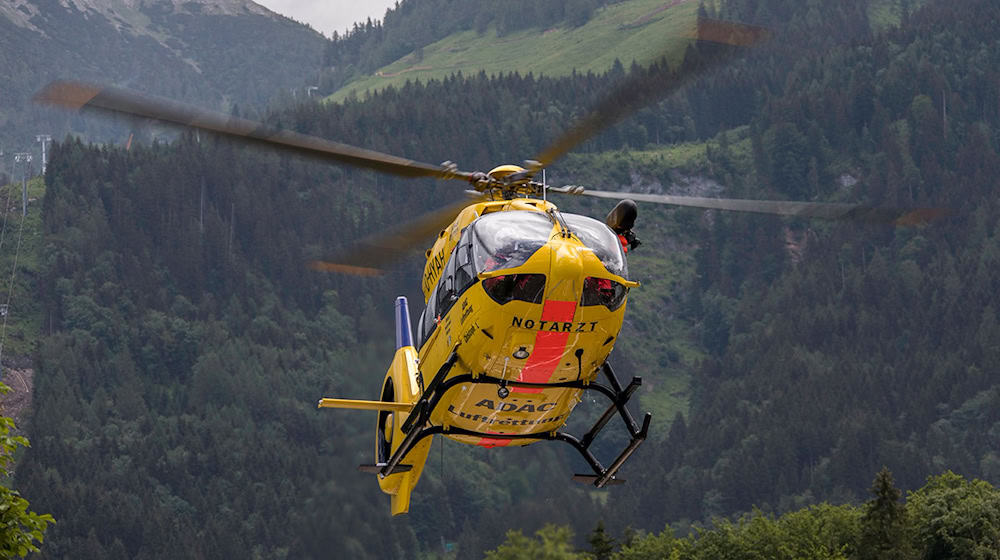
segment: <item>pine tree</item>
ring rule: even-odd
[[[895,487],[892,475],[887,467],[883,467],[877,475],[870,490],[874,498],[866,502],[862,521],[859,556],[860,560],[899,560],[915,558],[915,554],[906,536],[907,527],[905,505],[899,502],[902,493]]]
[[[597,525],[591,533],[588,538],[592,553],[596,560],[609,560],[614,552],[616,547],[616,541],[606,532],[603,520],[599,520]]]

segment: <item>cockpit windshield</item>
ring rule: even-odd
[[[474,233],[473,252],[477,273],[516,267],[526,262],[536,251],[547,243],[553,228],[552,222],[541,212],[516,210],[486,214],[474,222]]]
[[[621,243],[616,234],[604,223],[586,216],[566,213],[562,215],[569,228],[579,239],[582,243],[593,251],[595,255],[610,272],[624,278],[628,278],[627,264]]]

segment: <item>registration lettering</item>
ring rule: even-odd
[[[490,415],[476,414],[467,413],[463,411],[455,409],[454,405],[449,405],[448,412],[453,415],[464,419],[485,424],[494,425],[519,426],[526,426],[556,423],[560,423],[565,421],[566,415],[559,415],[548,418],[537,419],[525,418],[501,418]]]
[[[506,412],[546,412],[555,407],[557,403],[552,402],[535,405],[531,403],[527,403],[520,405],[514,403],[499,401],[495,403],[490,399],[483,399],[474,406],[492,410]]]
[[[514,316],[512,320],[511,327],[521,328],[531,330],[551,332],[580,333],[594,332],[598,323],[597,321],[585,322],[568,322],[537,320]]]

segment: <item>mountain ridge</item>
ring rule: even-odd
[[[69,132],[80,133],[91,139],[121,138],[122,130],[30,104],[30,97],[50,80],[71,79],[111,84],[144,91],[218,110],[242,109],[259,112],[279,96],[305,87],[320,70],[326,38],[307,26],[277,14],[249,0],[37,0],[15,0],[0,7],[0,94],[6,102],[0,109],[0,143],[25,151],[34,150],[34,135],[44,132],[57,139]]]
[[[59,4],[68,11],[74,9],[82,13],[92,12],[119,24],[118,29],[135,28],[130,20],[143,13],[142,8],[154,3],[147,0],[59,0]],[[193,2],[186,0],[163,0],[171,2],[175,13],[194,13],[191,9],[192,5],[199,7],[197,13],[219,15],[239,15],[243,13],[251,13],[259,15],[283,17],[250,0],[204,0],[200,2]],[[28,0],[13,0],[0,6],[0,14],[18,25],[45,35],[45,31],[33,24],[31,20],[37,17],[45,17],[36,2]]]

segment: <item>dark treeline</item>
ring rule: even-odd
[[[390,521],[375,482],[353,470],[370,455],[372,418],[313,409],[317,397],[375,395],[391,351],[391,300],[400,292],[417,301],[418,260],[402,264],[401,271],[372,281],[309,273],[302,264],[360,236],[451,200],[462,185],[399,180],[187,135],[170,145],[133,146],[131,151],[66,141],[54,147],[44,203],[45,247],[39,297],[45,306],[45,337],[38,351],[31,449],[18,469],[18,482],[35,510],[53,513],[58,522],[46,535],[48,557],[324,557],[337,550],[353,557],[428,557],[454,543],[459,557],[477,557],[500,544],[508,527],[530,532],[551,522],[585,534],[603,517],[611,534],[623,535],[626,526],[650,530],[749,511],[781,512],[824,501],[861,503],[872,472],[887,464],[906,490],[947,469],[997,482],[1000,474],[995,444],[1000,396],[992,377],[998,366],[996,177],[1000,46],[991,27],[999,8],[984,0],[956,6],[939,1],[905,13],[898,30],[872,34],[866,3],[733,2],[703,8],[714,15],[772,24],[779,39],[579,147],[585,153],[709,139],[705,169],[734,195],[952,207],[957,214],[923,228],[862,227],[739,216],[670,214],[696,229],[669,246],[644,245],[639,251],[654,258],[679,247],[696,247],[691,284],[650,294],[689,326],[693,344],[708,358],[692,370],[690,414],[657,419],[658,432],[626,466],[627,483],[597,498],[569,482],[569,455],[543,446],[496,452],[449,444],[433,451],[410,517]],[[384,91],[339,105],[302,104],[271,117],[271,123],[432,163],[452,159],[466,170],[531,158],[627,72],[619,65],[604,77],[464,76]],[[663,359],[618,351],[619,370],[655,379]],[[589,178],[558,167],[552,171],[584,184]]]
[[[589,535],[583,551],[573,546],[570,528],[547,525],[535,532],[536,538],[529,538],[519,531],[510,531],[504,543],[486,554],[486,560],[530,560],[536,558],[555,560],[716,560],[720,558],[767,558],[771,560],[886,560],[914,560],[922,558],[995,558],[1000,544],[997,537],[1000,526],[1000,490],[981,480],[969,481],[951,472],[930,478],[921,489],[907,493],[905,503],[899,501],[903,494],[895,485],[890,470],[882,468],[870,489],[871,498],[862,505],[845,504],[837,506],[824,503],[776,516],[757,510],[740,516],[735,520],[716,517],[708,527],[686,535],[677,535],[669,528],[658,534],[628,533],[619,540],[609,535],[601,522]]]

